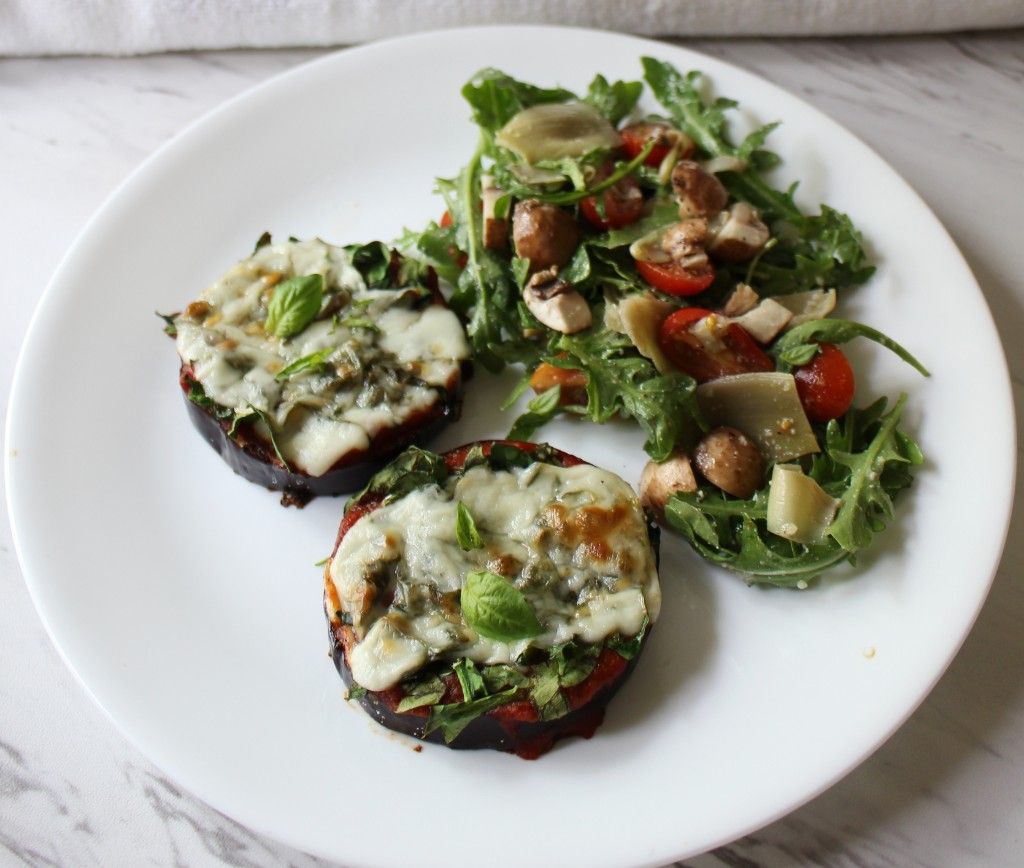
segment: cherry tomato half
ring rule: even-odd
[[[720,335],[725,348],[717,352],[710,352],[699,338],[690,331],[692,326],[712,312],[702,308],[693,307],[675,311],[664,320],[659,330],[658,341],[660,348],[675,366],[701,383],[734,374],[771,371],[774,367],[772,361],[745,329],[731,322]]]
[[[639,275],[649,284],[660,291],[675,296],[689,296],[698,294],[708,288],[715,279],[715,271],[713,265],[709,264],[699,271],[686,270],[673,262],[662,264],[640,260],[635,260]]]
[[[815,422],[826,422],[844,415],[851,405],[855,389],[855,381],[852,369],[844,354],[834,344],[820,343],[818,352],[810,362],[793,371],[799,397],[809,419]]]
[[[450,228],[453,224],[453,220],[450,211],[446,210],[443,214],[439,222],[439,226],[442,228]]]
[[[580,212],[590,224],[601,230],[618,229],[636,222],[643,214],[644,201],[639,185],[633,177],[627,175],[603,193],[604,217],[598,212],[595,196],[587,197],[580,201]]]
[[[693,143],[683,134],[666,123],[650,122],[639,122],[623,128],[620,132],[624,150],[631,159],[637,157],[651,138],[655,139],[655,145],[645,159],[645,166],[658,167],[669,153],[677,139],[685,144],[679,158],[685,159],[690,156],[694,149]]]

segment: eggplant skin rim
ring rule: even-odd
[[[359,490],[367,483],[374,473],[410,445],[422,445],[461,416],[464,380],[472,374],[470,363],[463,363],[444,388],[437,390],[438,399],[429,407],[396,426],[384,429],[375,436],[367,449],[353,450],[345,454],[324,474],[315,476],[282,467],[270,444],[246,428],[239,430],[234,438],[228,436],[230,420],[217,420],[211,408],[203,407],[188,399],[190,387],[194,381],[190,364],[181,362],[179,382],[189,418],[198,432],[236,474],[267,489],[282,492],[282,504],[302,506],[317,496],[336,496]]]
[[[423,731],[428,719],[424,708],[403,712],[394,711],[385,698],[386,691],[362,691],[357,700],[367,714],[383,727],[425,741],[457,750],[490,749],[513,753],[532,760],[550,750],[557,741],[576,735],[589,739],[603,721],[608,704],[633,671],[650,636],[652,625],[647,630],[636,653],[619,673],[607,681],[585,704],[554,720],[545,721],[503,720],[488,712],[474,719],[449,743],[438,729],[424,736]],[[332,659],[343,682],[349,690],[357,686],[345,656],[346,639],[352,640],[351,631],[333,614],[325,593],[324,604]],[[657,565],[660,560],[660,528],[650,515],[646,513],[646,527]],[[518,446],[531,445],[509,440],[485,440],[463,445],[443,454],[465,453],[475,445],[511,443]],[[324,568],[325,582],[330,582],[331,563],[344,534],[339,531],[334,549]],[[577,463],[590,464],[572,455],[552,447],[560,459]],[[366,514],[372,512],[379,504],[371,504]],[[367,493],[367,499],[374,498],[374,493]]]

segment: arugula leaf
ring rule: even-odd
[[[460,658],[453,666],[453,670],[460,684],[465,701],[476,699],[488,693],[487,687],[481,674],[473,661],[467,658]]]
[[[682,373],[659,374],[651,361],[640,355],[628,337],[600,326],[574,335],[564,335],[555,341],[556,353],[545,360],[560,367],[581,369],[587,376],[588,403],[586,413],[593,421],[603,423],[618,413],[635,418],[647,435],[644,448],[655,461],[665,461],[678,444],[694,440],[699,429],[694,380]]]
[[[737,147],[728,138],[726,112],[738,104],[733,100],[722,97],[706,103],[697,89],[702,74],[694,71],[683,75],[670,64],[646,56],[642,61],[646,81],[676,124],[694,140],[705,156],[731,155],[747,161],[746,169],[738,172],[723,172],[719,177],[734,198],[753,204],[772,227],[780,242],[761,259],[750,278],[761,296],[767,296],[801,291],[822,286],[840,287],[864,283],[875,271],[870,265],[859,233],[848,216],[823,204],[819,215],[805,215],[797,205],[793,196],[796,185],[783,192],[773,189],[760,172],[778,162],[777,156],[762,149],[765,139],[778,124],[768,124],[753,132]],[[742,271],[726,267],[722,283],[730,286],[742,277]]]
[[[456,537],[458,544],[463,551],[469,551],[483,547],[483,541],[479,533],[474,520],[467,506],[462,501],[458,501],[456,509]]]
[[[497,641],[510,642],[539,635],[543,629],[530,605],[519,589],[503,577],[488,571],[474,571],[467,574],[460,595],[460,603],[466,623],[479,634]]]
[[[517,418],[510,429],[507,436],[508,440],[529,441],[537,429],[553,419],[561,411],[561,386],[557,384],[532,399],[527,405],[527,411]]]
[[[433,706],[423,732],[424,737],[436,730],[440,730],[446,743],[453,741],[469,723],[478,717],[512,700],[519,691],[519,687],[512,687],[506,691],[459,703]]]
[[[163,314],[155,310],[155,314],[165,322],[164,333],[172,338],[177,336],[177,329],[175,321],[176,317],[180,314],[176,313],[170,314]]]
[[[335,348],[329,347],[309,354],[293,361],[275,375],[275,380],[281,382],[298,373],[318,370],[324,366],[328,357],[334,352]]]
[[[473,120],[483,129],[494,134],[520,111],[531,106],[543,103],[562,102],[575,98],[573,92],[560,88],[543,89],[517,80],[501,71],[491,68],[486,68],[477,72],[462,89],[462,95],[472,108]]]
[[[615,126],[635,108],[643,89],[643,82],[635,81],[630,82],[618,81],[610,84],[603,75],[598,74],[592,80],[582,101],[590,104]]]
[[[849,481],[838,512],[827,533],[846,551],[853,552],[868,545],[874,533],[879,532],[893,516],[893,502],[883,474],[891,461],[913,466],[922,463],[923,457],[916,445],[905,435],[898,436],[896,428],[907,395],[901,395],[892,409],[879,419],[878,428],[865,449],[857,454],[834,447],[829,448],[829,457],[849,470]]]
[[[297,276],[281,282],[276,287],[270,302],[265,327],[268,333],[284,338],[297,334],[306,328],[315,318],[319,312],[323,297],[324,279],[320,273],[302,276]]]
[[[838,344],[847,342],[857,337],[865,337],[890,350],[926,377],[930,374],[918,360],[899,344],[872,327],[849,320],[829,318],[806,321],[791,329],[780,337],[769,351],[777,359],[779,371],[788,371],[794,366],[805,364],[811,360],[817,351],[819,342]]]
[[[611,249],[627,246],[645,235],[679,221],[679,203],[667,196],[660,196],[653,200],[651,213],[634,223],[619,229],[613,229],[589,242],[591,245]]]
[[[766,531],[767,488],[758,492],[749,500],[736,500],[707,485],[695,493],[673,493],[666,506],[666,518],[706,560],[745,575],[748,581],[802,588],[828,568],[852,558],[855,553],[869,544],[873,534],[881,531],[892,516],[892,498],[911,483],[910,467],[924,460],[914,441],[896,428],[905,398],[901,397],[887,414],[885,398],[862,410],[852,410],[841,420],[834,420],[827,425],[824,452],[812,458],[810,474],[831,496],[841,499],[841,506],[823,542],[813,545],[796,544]]]

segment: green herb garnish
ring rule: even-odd
[[[458,501],[456,508],[456,522],[455,526],[457,543],[463,551],[468,551],[483,547],[483,542],[471,513],[462,501]]]
[[[316,317],[319,312],[323,299],[324,279],[321,273],[294,277],[277,284],[269,305],[265,328],[268,333],[283,338],[288,338],[304,330]]]
[[[497,641],[510,642],[533,637],[541,633],[543,629],[531,607],[521,592],[505,578],[489,571],[475,571],[467,574],[461,591],[460,600],[463,615],[468,625],[481,635]]]
[[[325,365],[328,357],[336,350],[332,346],[309,354],[293,361],[275,375],[275,380],[281,382],[298,373],[311,372],[322,369]]]

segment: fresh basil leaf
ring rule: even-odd
[[[309,354],[293,361],[275,375],[275,380],[281,382],[298,373],[309,372],[322,368],[325,364],[328,357],[336,350],[333,346]]]
[[[583,101],[591,105],[615,126],[635,108],[643,89],[643,82],[635,81],[629,82],[617,81],[611,85],[603,75],[598,74],[591,82]]]
[[[529,441],[536,430],[554,418],[561,410],[561,386],[557,384],[538,395],[528,403],[526,412],[519,416],[515,421],[509,431],[506,439],[521,441]]]
[[[463,551],[469,551],[483,547],[483,541],[477,529],[474,519],[465,503],[458,500],[456,510],[456,537],[458,544]]]
[[[163,314],[159,312],[154,313],[165,322],[164,333],[173,338],[177,336],[176,317],[181,315],[177,313],[171,314]]]
[[[530,605],[521,592],[505,578],[489,571],[468,572],[462,588],[460,598],[462,612],[467,624],[479,634],[497,641],[510,642],[535,636],[541,633],[543,629]]]
[[[488,691],[483,678],[473,661],[466,658],[461,658],[453,665],[453,669],[462,690],[464,701],[476,699],[486,695]]]
[[[469,723],[478,717],[512,700],[518,692],[520,688],[514,687],[505,691],[465,702],[443,705],[436,705],[432,708],[423,733],[424,737],[436,730],[440,730],[446,743],[453,741]]]
[[[783,365],[783,371],[788,366],[806,364],[815,355],[819,342],[838,344],[845,343],[857,337],[865,337],[890,350],[926,377],[930,374],[917,359],[899,344],[874,328],[857,322],[842,319],[827,318],[807,321],[796,326],[783,334],[771,348],[771,352]]]
[[[269,305],[265,328],[268,333],[284,338],[290,337],[302,331],[316,318],[322,304],[324,280],[320,273],[290,278],[278,284],[275,289]]]

